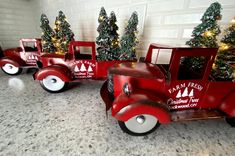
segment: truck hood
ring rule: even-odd
[[[4,56],[19,55],[18,53],[23,50],[19,47],[16,48],[13,48],[4,50],[3,53]]]
[[[150,78],[157,79],[164,79],[165,77],[163,73],[158,66],[151,64],[147,63],[133,62],[124,62],[126,63],[117,64],[110,68],[109,71],[110,74],[121,75],[129,76],[134,77],[145,78],[152,79]]]

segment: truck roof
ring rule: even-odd
[[[158,43],[151,43],[150,46],[161,48],[166,49],[181,48],[192,48],[190,46],[182,44],[172,44],[170,45]]]
[[[41,39],[39,38],[25,38],[21,39],[21,41],[26,42],[30,42],[41,41]]]

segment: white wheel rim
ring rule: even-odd
[[[146,114],[141,114],[143,115],[138,115],[131,118],[127,121],[125,123],[126,127],[131,131],[135,133],[144,133],[149,131],[155,127],[158,121],[158,119],[154,116]]]
[[[11,64],[8,63],[6,64],[1,68],[7,73],[10,74],[15,74],[19,71],[19,67],[17,67]]]
[[[58,77],[56,76],[51,75],[49,76],[48,76],[42,80],[42,82],[45,87],[46,88],[51,91],[58,91],[62,89],[64,87],[65,83],[65,82]]]

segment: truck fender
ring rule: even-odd
[[[234,104],[235,90],[231,92],[229,92],[231,93],[227,95],[224,99],[221,105],[220,106],[220,110],[227,114],[229,117],[235,117],[235,109]]]
[[[39,70],[35,73],[33,74],[33,78],[37,80],[42,80],[46,77],[50,75],[53,75],[58,77],[65,82],[67,82],[71,81],[71,74],[70,70],[66,67],[59,65],[54,65],[50,66],[43,68]]]
[[[113,104],[112,110],[112,114],[117,120],[122,121],[126,121],[130,119],[131,117],[142,114],[147,114],[155,116],[159,121],[161,123],[169,123],[171,120],[170,111],[168,107],[164,103],[156,102],[153,101],[149,99],[144,95],[138,94],[133,94],[129,96],[125,95],[126,94],[122,94],[117,98],[116,98]],[[117,111],[116,108],[119,104],[123,105],[125,107],[123,107]]]
[[[5,64],[9,63],[15,66],[16,67],[20,67],[21,65],[22,64],[14,59],[6,57],[5,57],[1,59],[0,60],[0,67],[4,66]]]

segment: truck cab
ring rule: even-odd
[[[7,74],[12,75],[16,75],[21,73],[22,72],[22,68],[33,68],[37,67],[36,64],[36,62],[40,60],[41,47],[41,43],[40,39],[22,39],[18,42],[20,42],[20,47],[9,49],[7,49],[3,51],[3,55],[0,59],[0,66],[3,71]]]
[[[200,48],[178,47],[174,47],[156,44],[150,44],[146,57],[143,62],[129,63],[124,63],[114,66],[109,69],[109,78],[107,82],[106,81],[101,89],[101,96],[106,105],[106,110],[112,109],[112,116],[117,119],[122,130],[132,135],[145,135],[155,130],[159,125],[177,121],[207,119],[211,119],[225,117],[230,124],[234,123],[235,111],[235,107],[232,102],[232,97],[235,96],[235,83],[231,81],[227,82],[218,82],[210,75],[213,63],[217,52],[217,48]],[[203,58],[203,68],[199,71],[195,71],[182,64],[182,60],[189,57],[198,57]],[[165,58],[166,62],[161,62],[162,58]]]
[[[107,78],[108,68],[114,64],[124,62],[122,61],[98,61],[96,57],[96,51],[95,42],[83,41],[71,41],[69,46],[69,50],[67,53],[61,54],[56,53],[46,54],[41,55],[41,61],[38,61],[37,63],[40,70],[33,75],[34,79],[39,80],[42,88],[49,92],[55,93],[63,91],[67,86],[69,82],[78,82],[84,79],[92,79],[94,80]]]

